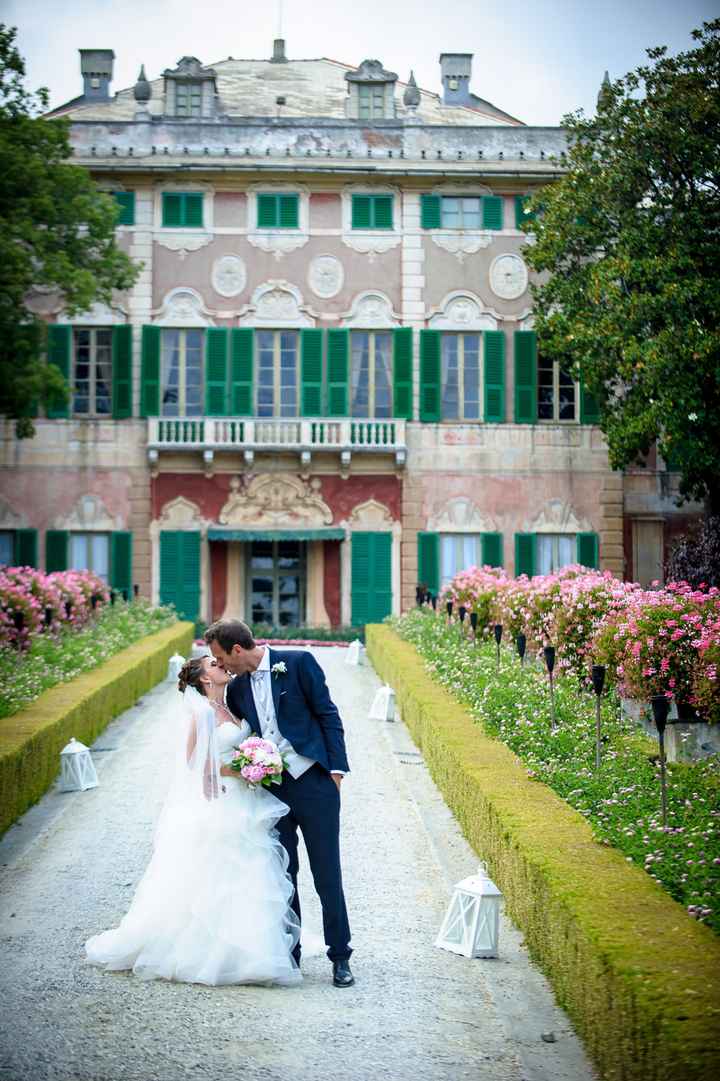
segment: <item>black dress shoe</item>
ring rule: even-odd
[[[341,960],[333,962],[333,984],[337,987],[348,987],[354,984],[355,981],[351,971],[347,960]]]

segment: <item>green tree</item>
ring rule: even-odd
[[[704,500],[709,508],[720,508],[720,92],[720,23],[719,19],[693,32],[694,49],[672,58],[664,47],[647,50],[651,63],[602,88],[595,118],[586,118],[581,110],[562,119],[568,136],[567,171],[529,202],[538,219],[524,227],[536,233],[536,243],[526,252],[530,265],[542,275],[533,291],[539,348],[573,372],[596,395],[613,468],[621,468],[640,460],[656,442],[662,457],[681,473],[680,497]]]
[[[24,87],[25,65],[15,46],[16,29],[0,24],[0,275],[0,414],[15,420],[18,437],[33,436],[32,415],[38,405],[51,406],[67,401],[68,388],[55,366],[45,364],[46,324],[28,308],[28,298],[34,286],[58,290],[68,316],[91,306],[96,301],[110,302],[113,290],[130,288],[140,269],[114,244],[118,209],[113,199],[99,192],[86,169],[67,163],[71,155],[68,119],[45,120],[40,114],[47,108],[48,96],[45,88],[31,94]]]

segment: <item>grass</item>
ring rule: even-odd
[[[97,618],[80,630],[63,629],[57,634],[35,636],[28,651],[21,653],[11,647],[0,649],[0,686],[2,690],[0,701],[0,718],[12,716],[49,688],[72,679],[79,674],[93,669],[129,645],[174,623],[177,617],[171,609],[154,607],[142,600],[136,600],[129,604],[120,603],[104,608]]]
[[[428,613],[415,611],[391,623],[398,633],[418,649],[429,672],[467,707],[486,732],[503,741],[522,761],[529,777],[545,783],[586,818],[597,840],[620,851],[628,861],[640,866],[694,917],[720,934],[720,762],[717,755],[694,765],[668,764],[668,826],[663,828],[660,810],[659,764],[647,741],[638,737],[636,727],[622,717],[616,695],[605,696],[602,709],[602,755],[600,771],[595,770],[595,727],[594,700],[571,676],[556,679],[556,729],[552,730],[547,675],[532,664],[521,668],[515,654],[503,648],[498,669],[494,643],[473,644],[468,638],[460,638],[456,626]]]

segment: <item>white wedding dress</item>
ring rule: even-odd
[[[241,778],[219,776],[219,765],[230,760],[233,748],[251,733],[248,724],[219,723],[209,701],[189,687],[184,696],[186,726],[173,782],[156,827],[153,854],[128,910],[117,928],[93,936],[84,944],[89,962],[113,970],[130,970],[144,979],[158,978],[204,984],[297,984],[303,979],[291,953],[299,938],[299,925],[290,904],[294,889],[287,873],[288,858],[273,826],[289,809],[266,788],[250,789]]]

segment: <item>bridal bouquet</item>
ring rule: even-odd
[[[268,787],[272,784],[281,784],[281,776],[286,764],[277,747],[272,741],[253,735],[241,743],[234,753],[230,763],[231,768],[240,774],[251,788],[260,785]]]

